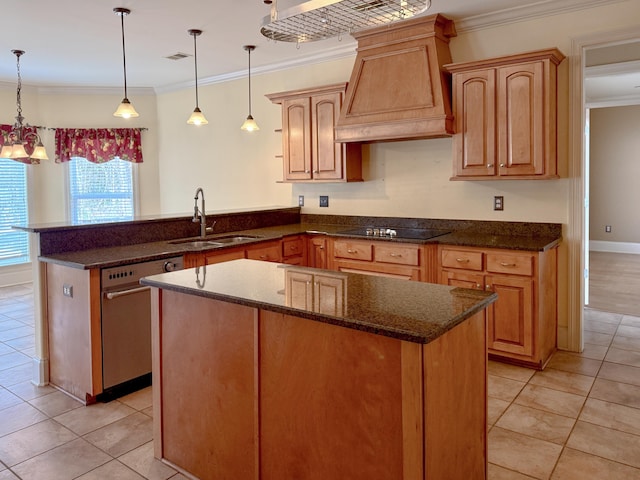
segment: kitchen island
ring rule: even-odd
[[[485,308],[497,299],[495,293],[251,260],[239,260],[147,277],[140,282],[152,287],[152,326],[154,391],[154,455],[197,478],[270,479],[399,479],[486,478],[487,354]]]

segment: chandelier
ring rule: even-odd
[[[24,117],[22,116],[21,95],[21,87],[20,56],[26,52],[19,50],[12,50],[12,53],[16,55],[17,63],[17,75],[18,79],[17,88],[17,112],[16,121],[11,131],[6,134],[2,148],[0,152],[0,158],[5,158],[17,160],[23,160],[28,159],[33,164],[39,164],[41,160],[48,160],[48,156],[39,136],[35,131],[24,131],[31,130],[31,126],[27,123],[23,125]],[[25,147],[29,147],[27,140],[33,136],[35,147],[29,155]]]

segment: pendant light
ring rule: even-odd
[[[246,45],[242,48],[248,52],[248,88],[249,110],[249,114],[246,119],[244,123],[242,124],[241,129],[250,132],[259,130],[258,126],[251,114],[251,63],[250,59],[252,51],[257,47],[253,45]]]
[[[194,56],[195,78],[195,95],[196,105],[194,110],[187,122],[188,124],[197,125],[205,125],[209,123],[206,118],[199,108],[198,101],[198,84],[197,61],[197,54],[196,37],[201,35],[202,31],[195,29],[191,29],[187,32],[193,36],[194,42]]]
[[[115,14],[120,16],[121,22],[122,43],[123,61],[124,83],[124,98],[113,115],[117,117],[126,118],[138,117],[139,115],[129,100],[127,96],[126,60],[125,46],[124,17],[132,12],[129,9],[117,7],[112,10]]]
[[[32,164],[38,164],[42,160],[49,160],[45,149],[38,134],[33,132],[24,133],[24,127],[31,127],[28,123],[23,125],[23,120],[21,102],[21,85],[20,58],[25,52],[21,50],[12,50],[12,54],[16,55],[17,69],[17,90],[16,99],[17,111],[16,122],[8,133],[0,151],[0,158],[19,159],[30,159]],[[33,151],[30,156],[25,149],[26,139],[29,137],[34,137],[36,143]]]

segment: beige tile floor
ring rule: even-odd
[[[585,348],[582,354],[557,352],[543,372],[493,362],[489,366],[489,480],[551,479],[558,480],[593,480],[640,479],[640,318],[586,309],[585,314]],[[86,407],[51,387],[36,387],[31,384],[32,372],[31,357],[34,353],[33,299],[30,286],[0,288],[0,480],[21,479],[27,480],[180,479],[186,478],[153,458],[151,390],[146,389],[109,403]]]

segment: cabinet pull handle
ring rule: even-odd
[[[390,253],[391,258],[392,257],[396,257],[401,258],[402,256],[402,254],[400,254]]]
[[[349,249],[348,248],[347,253],[353,254],[357,254],[357,250],[353,250]]]
[[[260,257],[261,259],[268,258],[268,255],[260,255]]]
[[[515,263],[500,262],[500,265],[504,267],[515,267],[518,265]]]
[[[469,263],[470,260],[467,258],[456,258],[456,261],[460,263]]]

